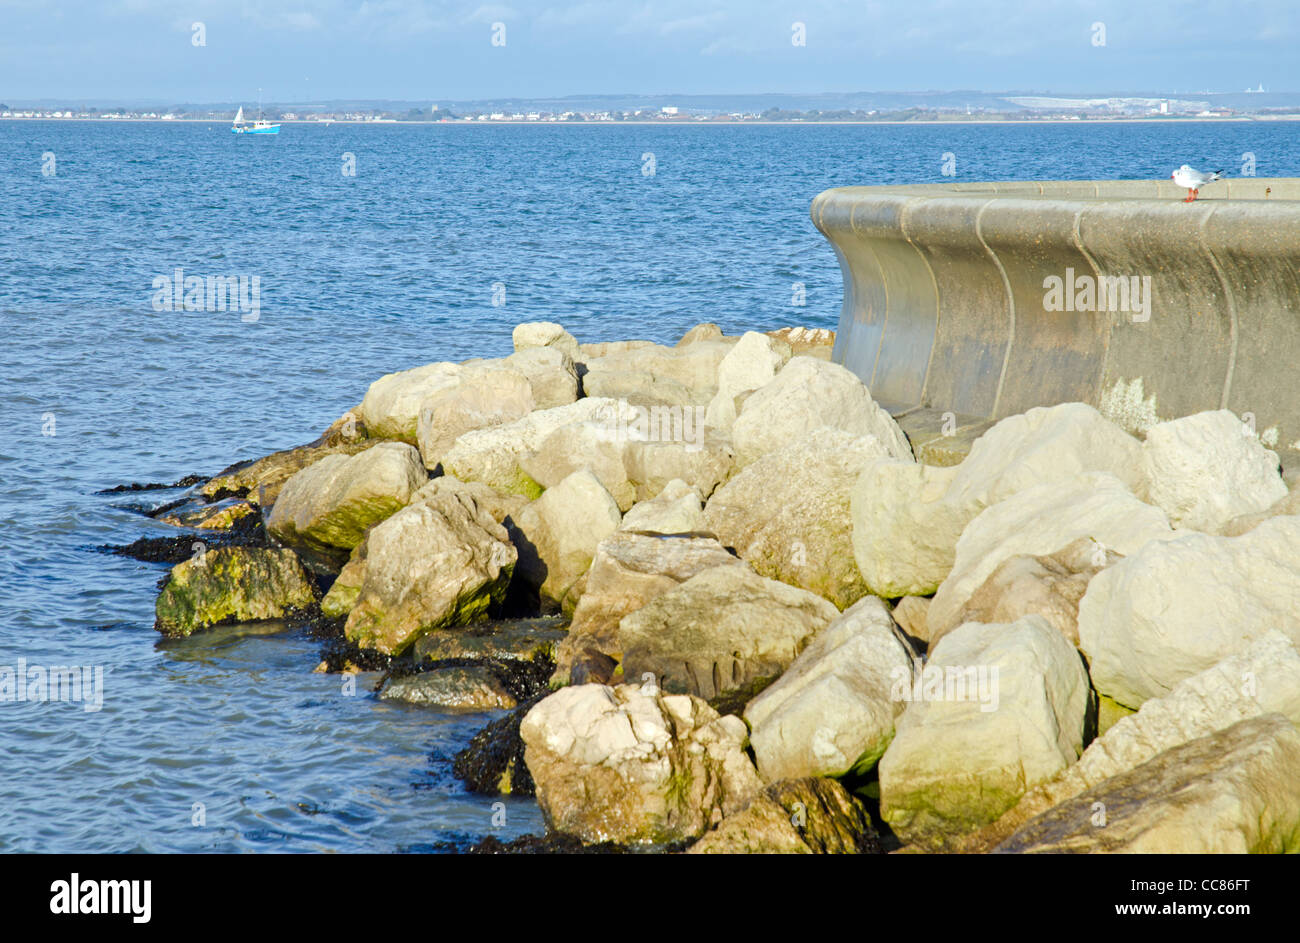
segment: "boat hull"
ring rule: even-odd
[[[232,128],[232,132],[238,134],[278,134],[280,130],[280,125],[274,125],[264,128]]]

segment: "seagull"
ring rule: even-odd
[[[1221,179],[1224,175],[1222,170],[1208,174],[1193,169],[1185,164],[1171,174],[1171,178],[1178,186],[1188,188],[1189,196],[1182,202],[1191,202],[1198,198],[1200,188],[1208,183]]]

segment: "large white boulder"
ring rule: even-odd
[[[1079,645],[1089,658],[1096,690],[1133,709],[1169,691],[1180,681],[1241,650],[1271,627],[1300,642],[1300,517],[1285,516],[1269,519],[1242,536],[1229,538],[1195,534],[1151,544],[1094,577],[1079,607]]]
[[[616,530],[621,520],[617,503],[592,472],[584,467],[571,474],[514,515],[516,545],[519,552],[518,577],[538,589],[543,607],[547,609],[572,609],[580,594],[575,585],[588,571],[599,542]]]
[[[1114,777],[1131,771],[1162,753],[1200,737],[1211,735],[1240,721],[1276,712],[1300,724],[1300,654],[1287,636],[1275,630],[1266,633],[1244,651],[1178,683],[1168,694],[1145,701],[1140,710],[1118,720],[1090,744],[1078,761],[1056,777],[1029,790],[1019,803],[994,823],[963,842],[962,850],[979,851],[999,843],[1034,817]]]
[[[457,438],[469,431],[497,426],[517,420],[532,412],[535,406],[531,385],[523,373],[507,367],[477,365],[463,369],[457,381],[427,396],[420,408],[417,430],[417,441],[425,466],[435,470]]]
[[[1300,776],[1300,731],[1288,718],[1275,713],[1240,721],[1230,727],[1168,750],[1127,773],[1120,774],[1040,815],[993,850],[999,853],[1104,853],[1217,855],[1234,854],[1279,854],[1300,852],[1300,791],[1294,787]]]
[[[543,488],[520,467],[520,460],[538,449],[547,436],[563,425],[597,419],[603,421],[620,415],[627,409],[615,401],[595,398],[585,398],[567,405],[546,409],[538,409],[515,421],[462,434],[442,457],[443,473],[468,481],[480,481],[502,492],[522,494],[531,498],[539,496]]]
[[[619,529],[644,533],[667,534],[685,534],[705,531],[706,525],[701,496],[698,490],[680,479],[674,479],[666,485],[661,493],[654,498],[638,502],[624,514]]]
[[[582,356],[577,340],[559,324],[552,322],[539,321],[521,323],[514,328],[512,334],[513,348],[517,352],[538,348],[554,348],[574,360],[581,360]]]
[[[535,408],[546,409],[569,404],[578,399],[579,381],[576,367],[571,355],[553,346],[525,348],[503,359],[500,364],[524,375],[531,387]]]
[[[463,625],[488,618],[489,608],[502,604],[517,556],[504,527],[467,492],[445,492],[401,510],[371,530],[366,539],[367,550],[360,589],[345,626],[345,637],[364,648],[395,655],[405,652],[420,636],[433,629]]]
[[[721,566],[745,567],[744,563],[724,549],[715,538],[696,536],[662,536],[620,531],[602,540],[598,545],[580,598],[577,603],[567,637],[557,646],[555,682],[580,681],[572,675],[574,666],[584,664],[584,658],[596,658],[607,669],[598,680],[607,680],[623,656],[618,637],[619,625],[624,616],[639,609],[652,599],[710,568]]]
[[[1074,647],[1037,615],[1009,624],[966,624],[937,644],[915,684],[899,692],[913,699],[897,722],[895,736],[879,763],[881,815],[901,839],[925,846],[938,846],[994,820],[1017,803],[1027,788],[1053,777],[1079,758],[1090,693],[1087,673]]]
[[[866,597],[845,611],[819,634],[780,677],[746,706],[744,716],[751,729],[751,741],[760,776],[767,782],[810,776],[841,776],[850,772],[865,773],[873,767],[893,737],[895,720],[906,704],[890,696],[898,679],[912,677],[912,656],[897,638],[887,606],[877,597]]]
[[[888,413],[873,401],[866,387],[856,375],[842,366],[809,357],[792,357],[772,380],[747,397],[732,427],[732,437],[739,465],[749,464],[764,454],[786,446],[812,429],[827,426],[863,436],[873,435],[893,458],[912,459],[912,451],[904,433]]]
[[[1265,448],[1247,426],[1228,410],[1203,412],[1158,424],[1148,429],[1143,449],[1143,467],[1149,482],[1150,500],[1165,510],[1174,527],[1217,534],[1236,516],[1262,512],[1288,494],[1279,472],[1277,454]]]
[[[370,437],[395,439],[416,445],[420,410],[427,399],[442,390],[456,385],[464,368],[461,364],[441,362],[386,375],[371,384],[358,410]]]
[[[697,838],[727,815],[747,807],[763,787],[744,749],[748,735],[740,718],[720,715],[700,699],[689,695],[665,696],[653,686],[584,684],[565,688],[547,697],[530,710],[520,725],[527,767],[536,784],[537,799],[549,827],[591,843],[609,841],[631,844],[662,845]]]
[[[967,526],[982,510],[1031,487],[1070,479],[1089,471],[1110,472],[1140,499],[1147,488],[1142,469],[1141,443],[1085,403],[1066,403],[1051,407],[1038,407],[1000,421],[973,443],[968,457],[957,466],[944,468],[881,461],[866,469],[853,491],[852,504],[855,556],[867,587],[885,597],[932,594],[952,568],[957,540]]]
[[[1162,510],[1139,501],[1120,480],[1105,472],[1089,472],[1068,480],[1034,486],[986,509],[967,526],[957,543],[954,564],[932,600],[927,617],[931,640],[953,629],[966,603],[997,567],[1010,558],[1019,555],[1042,556],[1052,554],[1082,537],[1096,541],[1100,561],[1108,550],[1128,557],[1152,540],[1171,539],[1174,535]]]
[[[718,391],[709,403],[706,418],[708,426],[729,433],[737,415],[736,399],[742,395],[757,389],[771,381],[790,358],[789,346],[767,335],[751,331],[745,333],[720,362],[718,369]]]
[[[268,536],[303,553],[307,562],[336,570],[369,528],[408,504],[428,477],[416,448],[399,442],[382,442],[353,456],[329,455],[293,475],[284,484],[266,521]]]
[[[815,592],[844,609],[868,592],[854,559],[850,494],[864,467],[888,454],[888,447],[873,436],[824,427],[800,436],[788,445],[763,454],[716,490],[705,508],[706,527],[762,575]]]
[[[706,570],[659,595],[621,619],[617,635],[626,679],[653,675],[666,690],[694,694],[708,699],[758,680],[781,674],[805,647],[839,613],[831,603],[807,591],[757,575],[746,566],[720,566]]]
[[[544,488],[552,488],[575,471],[585,468],[594,474],[615,499],[621,511],[629,509],[636,502],[636,487],[628,480],[624,460],[628,439],[611,433],[610,427],[604,421],[585,421],[560,426],[543,439],[536,451],[520,458],[520,468]]]

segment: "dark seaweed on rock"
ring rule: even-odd
[[[392,678],[418,674],[443,668],[460,667],[485,667],[496,677],[515,700],[520,703],[534,699],[538,694],[549,693],[548,682],[555,669],[554,660],[545,657],[534,660],[512,660],[463,657],[418,662],[405,658],[393,661],[381,684]]]
[[[464,854],[627,854],[631,851],[625,846],[610,842],[587,845],[574,836],[557,833],[549,833],[543,836],[529,834],[504,842],[494,836],[488,836],[478,843],[465,849]]]
[[[524,745],[519,731],[524,715],[546,695],[542,692],[503,717],[490,723],[472,738],[468,746],[455,755],[453,762],[453,773],[464,782],[471,792],[490,795],[505,794],[530,797],[535,795],[535,785],[524,759]]]
[[[195,555],[195,543],[202,543],[205,549],[233,546],[268,547],[268,542],[260,515],[253,514],[240,519],[229,529],[200,534],[193,533],[170,537],[143,537],[129,544],[121,545],[100,545],[97,550],[148,562],[179,564]]]
[[[123,484],[100,490],[94,494],[106,494],[160,490],[166,490],[178,488],[188,488],[208,480],[203,476],[190,474],[171,484],[161,483],[135,483]]]
[[[738,688],[725,691],[717,695],[708,702],[720,715],[734,714],[741,717],[745,706],[776,680],[779,675],[766,676],[768,677],[757,678]]]

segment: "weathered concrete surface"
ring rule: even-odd
[[[1158,421],[1224,407],[1253,422],[1265,446],[1279,451],[1288,470],[1300,446],[1300,400],[1291,395],[1291,378],[1279,365],[1300,360],[1300,180],[1294,177],[1223,180],[1190,205],[1180,201],[1186,194],[1169,181],[1015,182],[836,188],[820,194],[812,203],[811,218],[836,249],[846,286],[833,359],[859,374],[876,400],[898,415],[920,408],[952,414],[958,435],[935,443],[960,447],[961,427],[1064,401],[1087,401],[1136,435]],[[1094,293],[1090,310],[1048,310],[1049,278],[1066,279],[1078,290],[1086,276]],[[1100,279],[1150,279],[1139,307]]]

